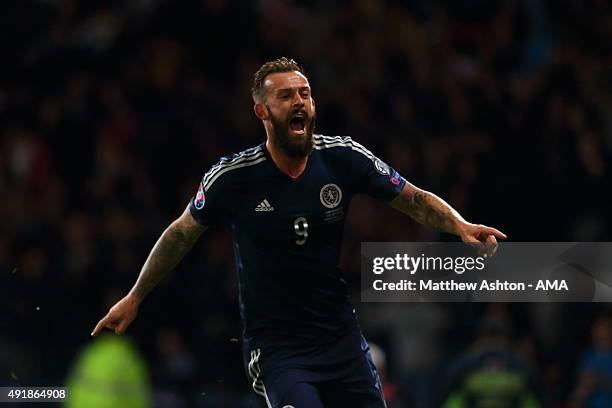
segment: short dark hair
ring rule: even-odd
[[[256,101],[262,100],[264,92],[264,84],[267,77],[271,74],[275,73],[297,71],[305,75],[305,72],[302,66],[298,64],[295,60],[286,57],[282,57],[275,60],[269,61],[262,65],[255,74],[251,91],[253,99]]]

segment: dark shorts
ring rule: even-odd
[[[247,372],[247,378],[262,407],[269,408],[321,408],[325,407],[378,408],[386,408],[379,379],[369,351],[369,347],[360,330],[356,328],[331,343],[306,349],[294,350],[286,348],[276,350],[270,346],[245,351],[245,368]]]

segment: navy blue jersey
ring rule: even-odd
[[[292,179],[278,169],[266,150],[265,143],[240,153],[223,158],[204,175],[198,190],[189,205],[191,213],[200,224],[210,226],[221,223],[229,223],[233,232],[236,267],[239,279],[239,297],[245,347],[250,350],[270,343],[277,346],[324,343],[343,334],[357,324],[354,310],[349,301],[346,285],[338,267],[343,226],[351,198],[358,193],[364,193],[384,201],[391,201],[402,189],[406,181],[394,170],[349,137],[332,137],[314,135],[314,148],[308,158],[306,169],[298,179]]]

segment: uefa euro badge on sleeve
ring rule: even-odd
[[[204,207],[205,203],[205,197],[203,185],[204,184],[200,183],[196,196],[194,200],[194,205],[196,209],[200,210]]]
[[[394,185],[399,185],[401,181],[401,177],[397,171],[393,170],[393,173],[390,178],[390,182]]]

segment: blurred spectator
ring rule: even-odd
[[[127,337],[121,337],[105,334],[94,340],[79,354],[68,378],[67,385],[69,391],[66,401],[66,406],[70,408],[95,408],[110,407],[143,408],[151,406],[151,401],[148,371],[141,357]]]
[[[536,408],[540,406],[533,380],[528,369],[513,351],[507,327],[503,321],[485,319],[481,324],[478,337],[466,353],[451,365],[444,381],[441,395],[444,399],[442,406],[446,408]]]
[[[582,358],[579,365],[577,382],[573,397],[573,402],[576,407],[601,408],[612,406],[612,318],[608,313],[597,318],[593,324],[591,332],[592,340],[592,347],[585,354]]]

